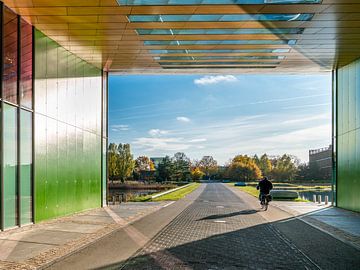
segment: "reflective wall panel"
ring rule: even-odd
[[[2,91],[2,98],[5,100],[15,104],[17,103],[17,80],[18,74],[17,70],[18,66],[18,16],[9,9],[4,7],[3,16],[3,71],[2,82],[3,86]]]
[[[32,109],[32,67],[33,69],[32,63],[33,59],[32,54],[33,45],[32,47],[32,26],[27,23],[21,19],[20,22],[20,52],[21,52],[20,59],[21,63],[20,68],[20,81],[19,88],[20,102],[22,106]]]
[[[32,219],[32,138],[32,113],[25,110],[21,110],[20,113],[20,160],[19,164],[20,168],[20,204],[20,224],[22,225],[31,223]]]
[[[2,111],[3,115],[3,150],[2,148],[3,162],[2,166],[3,174],[3,210],[4,208],[3,219],[4,229],[10,228],[17,225],[17,108],[13,106],[3,103]]]
[[[36,29],[35,34],[35,79],[34,83],[35,101],[35,221],[39,221],[101,206],[102,190],[102,111],[102,71],[91,65],[67,51]]]
[[[337,75],[336,80],[337,84],[336,93],[337,111],[336,120],[337,118],[336,132],[337,152],[336,150],[337,160],[337,206],[355,211],[360,211],[360,123],[360,61],[356,61],[342,68],[337,70]]]

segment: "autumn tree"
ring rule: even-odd
[[[252,158],[245,155],[239,155],[235,157],[234,157],[229,167],[228,172],[229,177],[233,180],[238,181],[247,181],[254,180],[258,179],[262,177],[261,171]]]
[[[135,167],[134,172],[135,178],[139,179],[139,178],[143,179],[147,179],[151,178],[152,175],[154,175],[155,168],[154,164],[149,157],[145,156],[139,156],[135,161]]]
[[[216,160],[211,156],[203,156],[203,158],[198,162],[199,168],[205,175],[207,179],[209,179],[211,175],[215,174],[216,173],[218,169],[218,165]]]
[[[205,175],[199,167],[195,167],[191,169],[191,177],[193,181],[197,181],[199,180]]]

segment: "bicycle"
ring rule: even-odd
[[[265,210],[263,211],[267,211],[269,203],[271,200],[271,195],[269,194],[265,194],[267,195],[261,195],[261,200],[260,205],[261,203],[261,208]]]

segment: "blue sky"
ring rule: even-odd
[[[179,151],[184,152],[192,159],[199,159],[205,155],[212,155],[221,165],[237,154],[246,154],[250,155],[266,153],[270,155],[277,155],[285,153],[295,155],[304,162],[308,160],[308,150],[329,145],[331,141],[331,73],[319,75],[183,75],[111,75],[109,81],[109,142],[130,143],[134,156],[145,155],[152,157],[171,155]]]

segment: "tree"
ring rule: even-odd
[[[190,159],[184,154],[186,153],[179,152],[177,153],[176,153],[172,159],[174,166],[174,172],[173,176],[174,180],[179,181],[188,181],[191,179],[190,168]]]
[[[231,163],[228,170],[228,174],[231,179],[237,181],[245,181],[254,180],[258,179],[262,177],[260,169],[258,167],[253,159],[245,155],[246,156],[240,155],[239,155],[235,157],[234,158]]]
[[[172,161],[170,157],[168,156],[167,156],[158,164],[157,173],[157,179],[160,181],[168,181],[172,179],[172,176],[174,172],[174,166]]]
[[[203,157],[199,162],[198,164],[200,169],[205,175],[207,179],[209,179],[211,175],[215,174],[218,168],[218,165],[216,160],[211,156],[203,156]]]
[[[119,172],[118,169],[118,156],[117,145],[114,143],[110,143],[108,149],[108,168],[109,178],[112,180],[116,179],[116,176],[117,178]]]
[[[283,156],[276,158],[272,160],[273,166],[272,173],[272,177],[277,180],[293,180],[298,170],[297,167],[298,159],[295,157],[285,154]]]
[[[271,174],[272,169],[272,165],[270,160],[267,155],[268,154],[263,154],[260,158],[258,166],[262,172],[263,175],[266,176]]]
[[[135,170],[142,171],[150,171],[151,169],[151,163],[152,163],[150,159],[146,156],[139,156],[135,161]]]
[[[119,155],[118,160],[118,173],[119,179],[123,182],[131,175],[134,169],[135,165],[135,163],[133,159],[133,155],[131,154],[130,145],[128,144],[122,144],[120,143],[117,148],[118,154]]]
[[[152,161],[146,156],[140,156],[135,160],[135,164],[134,175],[135,175],[137,179],[146,179],[148,180],[154,175],[155,167]]]
[[[191,177],[193,181],[195,181],[199,180],[205,175],[201,170],[199,167],[194,167],[196,168],[192,168],[191,173]]]

